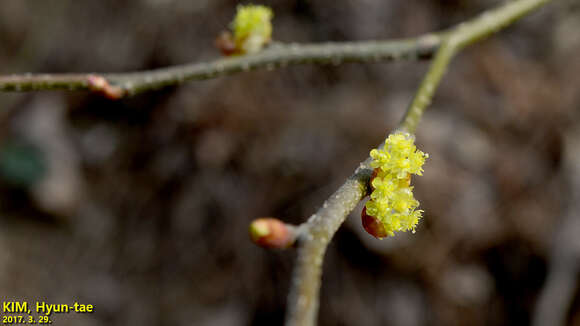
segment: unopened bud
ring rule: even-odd
[[[294,244],[296,237],[294,227],[286,224],[275,218],[259,218],[250,223],[249,232],[250,236],[253,242],[262,247],[271,248],[286,248],[291,246]]]
[[[88,78],[88,83],[89,89],[93,91],[101,94],[109,99],[115,100],[122,98],[125,94],[125,90],[119,87],[111,85],[104,77],[96,75],[89,75]]]
[[[389,235],[386,230],[382,222],[377,218],[366,213],[366,207],[364,207],[361,214],[362,224],[367,233],[368,233],[376,238],[381,239]]]

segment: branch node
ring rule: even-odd
[[[104,96],[109,99],[114,100],[120,99],[126,95],[126,91],[120,87],[111,85],[104,77],[97,75],[88,75],[87,78],[88,86],[91,91],[98,93]]]

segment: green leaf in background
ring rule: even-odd
[[[43,178],[47,171],[47,165],[43,154],[39,148],[31,144],[28,144],[22,141],[8,141],[0,146],[0,176],[4,182],[14,186],[23,187],[29,187],[33,185]]]

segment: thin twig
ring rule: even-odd
[[[104,78],[110,86],[120,90],[119,97],[133,95],[146,91],[183,83],[192,80],[200,80],[214,78],[220,76],[264,68],[273,69],[290,65],[311,63],[318,64],[331,64],[336,65],[348,62],[386,62],[400,60],[417,60],[430,58],[440,43],[443,33],[431,33],[416,38],[382,41],[368,41],[318,44],[288,44],[276,43],[258,54],[223,58],[211,62],[187,64],[152,70],[118,74],[106,73],[101,74],[93,73],[67,74],[20,74],[0,76],[0,91],[74,90],[95,90],[91,85],[91,78]]]
[[[315,325],[318,308],[320,283],[323,259],[328,244],[335,233],[348,215],[368,193],[367,185],[372,173],[370,166],[370,158],[362,163],[352,176],[332,195],[324,203],[317,213],[311,216],[307,222],[299,227],[301,234],[298,240],[299,248],[290,292],[288,300],[286,325]]]
[[[440,32],[402,40],[373,41],[315,44],[284,44],[278,43],[257,54],[220,59],[210,62],[180,65],[159,69],[118,74],[106,73],[44,74],[16,74],[0,76],[0,91],[76,90],[93,90],[111,98],[119,98],[172,85],[177,85],[192,80],[200,80],[262,68],[271,69],[297,64],[313,63],[320,64],[339,64],[349,62],[385,62],[399,60],[414,60],[430,58],[446,36],[448,32]],[[550,0],[536,0],[534,1],[518,1],[510,3],[498,10],[493,11],[468,24],[458,26],[452,30],[458,44],[452,48],[456,50],[502,28],[534,8],[525,6],[529,2],[542,4]],[[104,88],[94,86],[95,78],[103,78]],[[410,113],[410,119],[415,119],[415,113]]]
[[[323,205],[309,220],[297,228],[301,233],[298,239],[299,243],[298,257],[293,275],[293,279],[288,300],[286,322],[286,326],[311,326],[316,324],[319,301],[319,293],[323,258],[328,244],[337,230],[357,204],[369,193],[368,182],[371,174],[370,159],[366,159],[355,172]],[[434,93],[451,60],[456,53],[467,45],[474,43],[510,24],[533,10],[551,0],[518,0],[489,11],[472,20],[458,26],[444,36],[433,61],[403,119],[399,126],[399,129],[414,133],[425,109],[430,103]]]

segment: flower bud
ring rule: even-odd
[[[235,54],[237,50],[235,40],[234,42],[233,36],[230,32],[226,31],[224,31],[216,38],[215,43],[216,48],[218,48],[224,56],[229,56]]]
[[[286,248],[291,246],[294,244],[296,237],[293,226],[286,224],[275,218],[258,218],[251,223],[249,229],[249,234],[252,241],[261,247],[270,248]]]
[[[428,155],[417,149],[414,143],[414,137],[407,133],[397,132],[388,136],[382,149],[372,149],[370,155],[373,159],[370,164],[374,169],[369,183],[371,189],[370,200],[366,202],[362,215],[363,226],[367,232],[379,239],[400,232],[410,231],[414,232],[417,224],[422,215],[423,210],[417,210],[419,203],[414,197],[412,192],[413,188],[410,184],[412,174],[421,175],[423,171],[422,167]]]
[[[104,77],[97,75],[88,75],[87,80],[89,89],[104,96],[109,99],[114,100],[122,98],[125,94],[125,90],[119,87],[111,85]]]
[[[232,33],[226,32],[222,33],[216,40],[216,45],[222,52],[226,56],[234,55],[253,54],[259,52],[271,41],[272,31],[272,25],[271,21],[273,16],[272,10],[266,6],[258,5],[238,5],[237,12],[230,26]]]
[[[380,239],[385,238],[388,234],[382,222],[377,218],[366,213],[366,207],[364,207],[362,211],[361,216],[363,226],[367,233],[368,233],[376,238]]]

